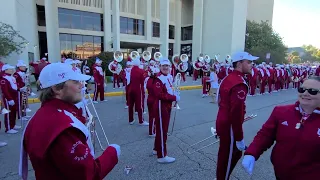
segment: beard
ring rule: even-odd
[[[65,94],[62,99],[62,100],[67,102],[71,104],[76,104],[82,101],[82,98],[79,98],[73,94]]]

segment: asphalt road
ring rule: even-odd
[[[188,154],[187,150],[190,145],[211,135],[210,127],[214,125],[218,108],[216,104],[209,103],[210,97],[201,98],[201,90],[181,91],[181,100],[180,105],[181,109],[176,112],[176,122],[173,135],[168,137],[168,155],[176,158],[176,162],[164,165],[156,163],[156,157],[152,155],[152,151],[154,140],[148,136],[148,127],[142,127],[137,124],[133,125],[129,125],[127,111],[124,107],[124,101],[123,97],[108,97],[108,102],[96,104],[96,108],[110,142],[120,144],[122,153],[118,164],[106,179],[117,180],[162,180],[166,179],[175,180],[212,180],[215,176],[216,163],[218,148],[218,144],[215,145],[193,154]],[[296,91],[292,89],[288,90],[266,95],[247,98],[247,113],[248,115],[253,113],[259,115],[254,119],[244,124],[245,139],[246,143],[250,143],[258,131],[269,116],[275,105],[293,103],[296,99]],[[18,172],[19,155],[21,134],[9,135],[5,134],[3,128],[0,133],[0,140],[8,142],[7,146],[0,149],[0,179],[9,180],[14,180],[19,179]],[[240,160],[232,175],[231,179],[246,180],[252,179],[257,180],[274,180],[273,169],[269,159],[271,151],[269,149],[257,162],[253,174],[251,177],[242,169]],[[124,171],[125,166],[132,166],[133,170],[127,175]],[[29,179],[34,179],[34,173],[30,164]],[[29,106],[35,111],[39,106],[39,104],[33,104]],[[206,145],[215,140],[212,139],[201,145]],[[101,136],[101,130],[97,124],[97,130]],[[148,114],[143,115],[146,119]],[[102,152],[98,149],[98,154]]]

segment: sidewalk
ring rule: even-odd
[[[124,95],[125,91],[124,87],[122,87],[122,83],[120,83],[120,88],[113,88],[113,83],[108,83],[106,89],[105,87],[105,91],[104,95],[107,97],[120,96]],[[181,86],[180,89],[183,90],[201,89],[202,88],[201,81],[199,78],[197,82],[192,81],[192,77],[188,76],[186,78],[186,82],[181,82]],[[38,103],[40,102],[38,98],[39,92],[37,92],[36,87],[33,86],[32,89],[36,96],[30,96],[28,100],[28,102],[29,104]],[[93,97],[94,89],[94,85],[91,85],[90,96]]]

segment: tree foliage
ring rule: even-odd
[[[316,61],[320,62],[320,49],[317,48],[317,47],[310,45],[304,45],[302,46],[305,51],[303,55],[301,57],[304,61],[308,61],[312,62]]]
[[[14,52],[18,54],[22,53],[23,49],[26,47],[28,42],[27,42],[25,38],[20,35],[11,25],[0,22],[0,57],[5,57]]]
[[[271,54],[270,62],[277,63],[286,63],[287,61],[286,56],[287,48],[284,44],[282,39],[278,33],[276,33],[268,23],[263,21],[260,23],[248,20],[247,23],[246,28],[246,32],[245,51],[246,51],[256,56],[260,57],[259,61],[267,61],[266,58],[266,54],[269,53]]]

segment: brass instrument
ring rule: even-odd
[[[177,73],[176,77],[175,75],[174,86],[174,90],[175,94],[180,95],[180,89],[181,77],[182,79],[181,73]],[[173,130],[174,132],[174,127],[176,118],[176,114],[177,110],[180,110],[181,109],[177,102],[176,102],[174,106],[176,109],[174,113],[174,116],[172,128],[170,133],[168,132],[169,137],[171,134],[172,136]]]
[[[122,70],[122,66],[119,63],[123,60],[123,56],[122,52],[118,51],[114,52],[114,59],[117,63],[118,62],[117,66],[114,71],[112,67],[114,64],[114,62],[113,61],[109,63],[108,67],[109,71],[115,74],[118,74],[119,75]]]
[[[202,140],[195,143],[188,147],[191,148],[214,137],[215,137],[216,141],[213,142],[209,144],[195,150],[191,151],[187,150],[188,154],[192,154],[206,148],[211,146],[219,142],[220,142],[219,138],[216,132],[216,128],[215,130],[212,126],[211,129],[211,131],[212,135]],[[248,121],[255,118],[256,116],[257,118],[257,114],[252,114],[248,116],[247,116],[244,118],[244,122]]]
[[[179,55],[174,55],[172,58],[172,63],[176,69],[178,69],[178,65],[180,60],[179,57]]]
[[[137,58],[140,58],[140,56],[138,52],[136,51],[132,51],[129,56],[131,56],[129,57],[133,60]]]
[[[161,60],[162,56],[163,55],[159,52],[156,52],[154,55],[154,60],[158,62]]]

